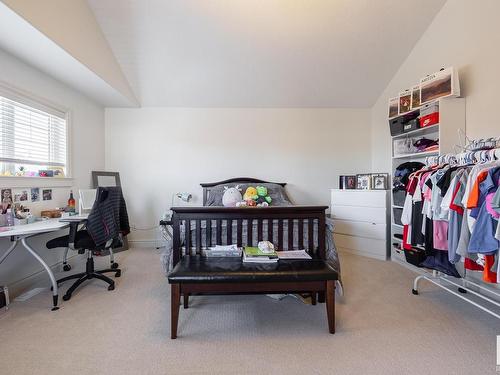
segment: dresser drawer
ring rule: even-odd
[[[331,203],[332,206],[342,205],[343,206],[354,206],[371,207],[386,208],[387,196],[387,191],[367,191],[345,190],[332,190]]]
[[[349,252],[361,255],[367,255],[375,258],[382,259],[386,259],[387,255],[387,245],[385,240],[379,240],[373,239],[339,234],[335,234],[334,239],[336,247],[343,250],[347,250]]]
[[[386,224],[378,224],[374,223],[360,222],[341,220],[335,220],[334,233],[376,239],[385,241],[387,232],[387,228]]]
[[[331,211],[331,215],[333,219],[340,220],[344,220],[357,221],[380,224],[386,224],[386,208],[361,207],[349,206],[332,206]]]

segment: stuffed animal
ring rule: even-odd
[[[223,206],[228,207],[236,207],[238,203],[242,201],[242,195],[241,195],[239,186],[238,185],[235,187],[224,187],[225,191],[222,198],[222,202]]]
[[[268,195],[268,191],[266,187],[262,186],[257,186],[256,188],[257,192],[257,196],[258,196],[256,201],[258,206],[268,206],[271,204],[272,200],[270,196]]]
[[[256,200],[258,197],[257,189],[255,187],[249,186],[246,190],[243,196],[243,200],[245,201],[252,200]]]

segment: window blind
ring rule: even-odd
[[[65,114],[54,110],[44,110],[43,105],[35,107],[27,100],[22,102],[5,96],[0,91],[0,162],[9,163],[61,167],[65,168],[67,163],[67,127]]]

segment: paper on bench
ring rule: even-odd
[[[312,259],[310,255],[304,250],[291,250],[289,251],[277,251],[277,252],[279,259]]]

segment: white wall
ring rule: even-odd
[[[370,134],[368,109],[301,109],[215,108],[211,109],[163,108],[123,109],[106,109],[106,169],[119,171],[132,225],[143,228],[156,226],[161,215],[170,207],[172,194],[181,191],[191,192],[194,196],[193,204],[202,205],[200,182],[212,182],[229,178],[243,176],[288,183],[287,190],[297,204],[329,204],[329,189],[338,186],[338,175],[364,172],[370,170]],[[132,239],[139,240],[155,239],[155,230],[132,232]]]
[[[499,136],[500,132],[498,117],[498,92],[500,85],[500,25],[498,18],[500,11],[500,0],[482,0],[478,2],[467,0],[448,0],[421,38],[382,94],[372,109],[372,170],[390,172],[391,143],[387,117],[387,102],[389,98],[396,95],[402,90],[418,82],[419,78],[438,70],[442,67],[455,66],[459,72],[462,96],[466,97],[466,131],[468,136],[472,138]]]
[[[74,180],[67,182],[68,188],[53,188],[58,191],[52,203],[52,207],[61,206],[67,202],[69,190],[71,185],[76,189],[81,188],[89,188],[91,184],[91,170],[99,170],[104,168],[104,109],[79,93],[40,72],[1,50],[0,51],[0,79],[8,85],[45,99],[70,110],[71,118],[71,141],[70,145],[71,155],[72,173]],[[16,292],[29,284],[21,281],[42,269],[40,265],[19,246],[0,267],[0,284],[5,283]],[[44,247],[47,237],[41,237],[33,241],[42,256],[51,265],[55,264],[61,260],[62,251],[48,250]],[[13,182],[0,177],[0,187],[11,187]],[[9,246],[9,240],[0,240],[0,253]],[[38,182],[33,182],[31,186],[37,186]],[[62,184],[57,182],[58,187]]]

